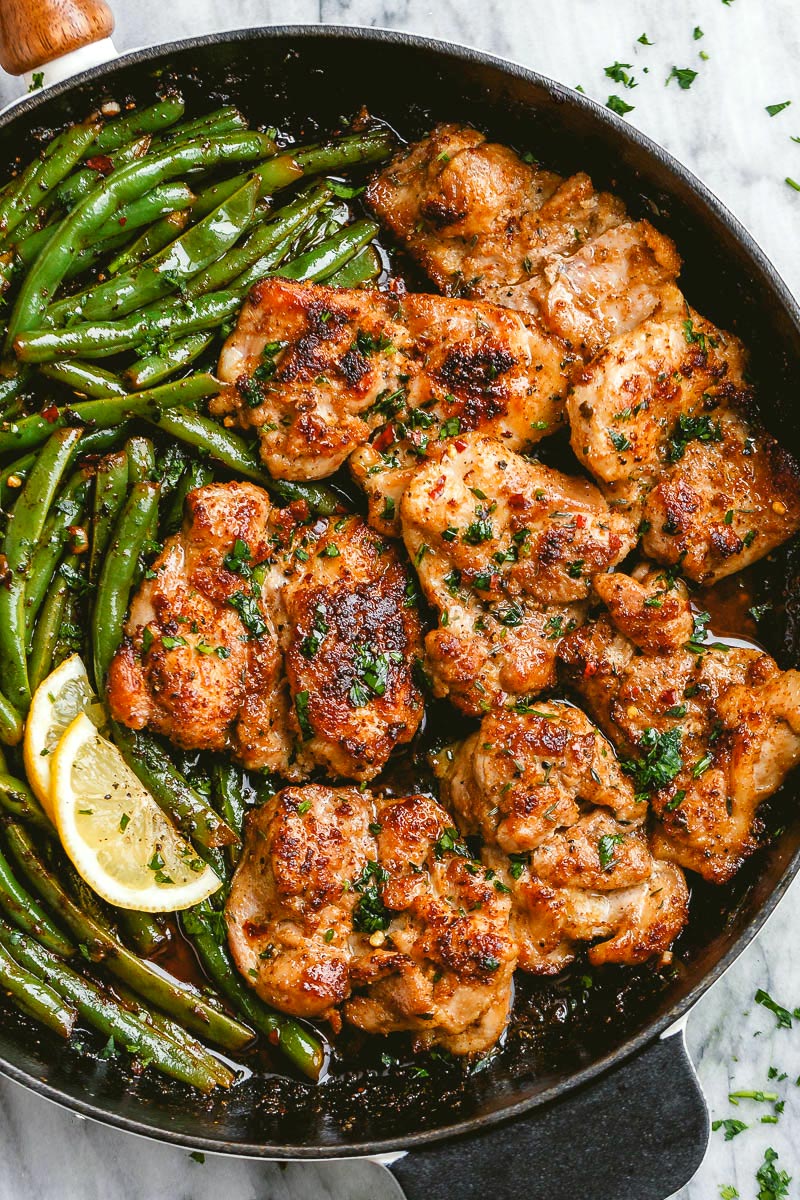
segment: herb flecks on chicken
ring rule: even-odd
[[[428,295],[337,289],[273,278],[254,288],[221,355],[219,373],[229,386],[212,403],[212,410],[243,428],[258,431],[262,457],[274,477],[294,479],[322,478],[332,473],[379,428],[374,450],[376,463],[414,467],[439,443],[456,433],[479,429],[509,437],[513,448],[526,448],[562,426],[567,380],[562,364],[564,350],[533,323],[507,309]],[[372,461],[359,474],[373,478]]]
[[[620,562],[636,542],[635,526],[608,506],[598,490],[584,479],[569,477],[509,451],[502,441],[474,435],[452,439],[441,459],[417,472],[402,498],[401,517],[404,540],[427,600],[438,613],[438,627],[425,637],[426,659],[436,695],[447,696],[466,712],[478,715],[509,699],[536,694],[555,681],[556,648],[560,637],[583,620],[593,576]]]
[[[263,490],[249,483],[213,484],[189,493],[183,529],[168,540],[133,600],[123,643],[111,665],[108,696],[113,718],[133,728],[149,728],[187,749],[229,750],[247,766],[270,770],[290,779],[303,779],[320,766],[336,777],[370,779],[380,771],[395,746],[410,741],[422,717],[422,698],[412,678],[413,663],[421,651],[419,621],[407,601],[409,579],[395,553],[357,517],[310,518],[304,504],[277,510]]]
[[[377,175],[366,192],[369,205],[443,292],[487,300],[533,315],[553,336],[564,340],[579,358],[590,358],[610,338],[638,325],[657,306],[660,289],[676,277],[681,264],[672,242],[644,220],[632,220],[620,199],[596,190],[584,172],[564,179],[464,126],[440,125],[427,137],[402,150]]]
[[[754,648],[713,642],[707,632],[707,614],[692,614],[686,593],[673,587],[664,573],[649,571],[641,586],[655,602],[649,609],[651,632],[664,623],[664,637],[637,638],[639,616],[619,607],[615,575],[596,582],[609,598],[609,611],[564,638],[558,649],[571,686],[620,753],[637,790],[658,819],[653,835],[653,853],[720,883],[729,880],[755,848],[761,827],[757,814],[759,804],[779,788],[789,771],[800,762],[800,671],[781,671],[770,656]],[[681,626],[693,628],[691,636],[681,643],[675,638]],[[666,608],[669,601],[683,607],[683,621]]]
[[[355,789],[312,786],[285,789],[248,817],[243,857],[232,884],[226,912],[232,954],[243,976],[269,1004],[295,1015],[328,1020],[338,1030],[344,1020],[374,1035],[408,1030],[419,1050],[437,1045],[459,1055],[485,1051],[499,1039],[508,1018],[517,948],[509,930],[509,895],[495,887],[494,877],[462,846],[449,814],[429,797],[414,795],[388,800]]]
[[[590,963],[636,963],[667,952],[688,918],[688,891],[680,867],[653,860],[645,829],[647,800],[637,797],[610,744],[579,709],[562,702],[541,701],[521,711],[510,710],[486,716],[477,732],[438,757],[444,799],[453,807],[462,830],[482,838],[482,861],[496,872],[498,886],[508,890],[512,904],[512,931],[519,944],[520,968],[538,974],[554,974],[572,962],[581,944],[587,944]]]

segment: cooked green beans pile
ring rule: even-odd
[[[324,485],[273,481],[264,470],[255,446],[210,417],[204,403],[220,389],[213,372],[221,347],[252,284],[270,274],[352,287],[373,281],[381,271],[373,222],[354,215],[345,200],[359,189],[328,178],[381,161],[393,148],[387,130],[355,132],[315,145],[280,149],[274,137],[250,130],[242,114],[230,106],[187,119],[181,97],[170,96],[107,121],[95,115],[52,138],[30,164],[19,166],[0,193],[0,740],[0,883],[0,987],[11,1005],[66,1040],[78,1026],[99,1034],[95,1042],[205,1093],[234,1084],[236,1072],[209,1047],[234,1058],[264,1038],[307,1076],[319,1078],[324,1049],[312,1030],[264,1005],[239,977],[228,953],[222,907],[240,849],[245,809],[266,785],[219,756],[201,755],[187,765],[150,734],[110,727],[120,752],[155,800],[224,882],[219,892],[177,918],[116,910],[95,896],[64,856],[55,829],[26,783],[19,745],[33,691],[64,658],[79,651],[102,698],[109,663],[121,640],[130,597],[166,538],[180,526],[186,493],[216,478],[249,478],[268,488],[280,504],[303,498],[314,512],[329,515],[340,507],[336,493]],[[176,936],[191,944],[204,976],[203,990],[171,977],[155,963]]]

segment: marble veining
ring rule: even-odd
[[[800,180],[800,122],[797,63],[800,58],[800,10],[796,0],[535,0],[439,0],[434,4],[413,0],[219,0],[111,0],[117,16],[116,44],[119,50],[212,31],[270,23],[324,22],[392,27],[465,43],[517,60],[603,101],[614,91],[635,107],[629,118],[692,168],[749,228],[796,294],[800,292],[800,194],[785,183],[786,175]],[[150,1143],[78,1118],[5,1081],[0,1082],[0,1200],[155,1200],[217,1200],[221,1194],[245,1200],[397,1200],[397,1186],[380,1168],[365,1162],[277,1165],[207,1156],[203,1165],[192,1160],[186,1151]],[[767,1145],[778,1150],[781,1165],[797,1179],[789,1195],[800,1195],[800,1153],[795,1132],[800,1126],[800,1028],[779,1028],[773,1016],[752,1000],[761,986],[791,1009],[800,1003],[800,956],[794,951],[800,915],[799,880],[755,942],[696,1007],[688,1021],[688,1041],[714,1118],[738,1117],[751,1127],[729,1143],[717,1131],[697,1177],[672,1200],[717,1200],[723,1186],[734,1186],[743,1200],[756,1196],[755,1174]],[[736,1109],[726,1099],[730,1090],[765,1088],[771,1065],[789,1077],[775,1086],[787,1104],[778,1126],[758,1122],[772,1107],[745,1101]],[[628,90],[604,77],[604,67],[618,60],[631,65],[639,86]],[[664,82],[673,66],[699,71],[689,91]],[[0,106],[19,92],[16,82],[0,76]],[[792,106],[771,119],[764,107],[792,99]],[[644,33],[653,46],[636,41]]]

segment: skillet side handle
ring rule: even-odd
[[[469,1137],[413,1150],[390,1166],[409,1200],[551,1200],[558,1196],[600,1200],[666,1200],[692,1177],[703,1159],[709,1140],[709,1117],[700,1086],[686,1050],[682,1029],[646,1048],[632,1060],[604,1075],[600,1080],[538,1111]]]
[[[110,37],[114,27],[114,18],[105,0],[0,0],[0,66],[14,76],[37,71],[57,59]]]

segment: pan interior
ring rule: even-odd
[[[175,83],[194,112],[225,102],[239,105],[255,127],[274,125],[301,140],[313,141],[363,106],[411,139],[439,120],[468,121],[565,173],[585,169],[599,185],[620,193],[632,212],[646,216],[675,240],[685,263],[680,283],[693,305],[717,323],[738,333],[750,350],[766,423],[790,451],[800,456],[800,426],[793,401],[800,392],[800,316],[779,281],[737,225],[702,194],[694,180],[634,132],[622,134],[588,104],[545,82],[482,57],[398,36],[318,29],[237,34],[131,57],[109,72],[92,72],[80,82],[22,109],[0,129],[0,163],[30,149],[30,135],[82,115],[106,96],[151,103],[154,92]],[[148,1072],[135,1081],[117,1061],[65,1053],[56,1039],[29,1024],[13,1010],[2,1011],[0,1058],[13,1076],[64,1102],[128,1127],[209,1148],[276,1156],[330,1155],[381,1148],[417,1135],[439,1136],[465,1122],[492,1120],[518,1105],[535,1105],[641,1044],[681,1013],[758,928],[800,864],[799,784],[795,778],[769,804],[765,824],[780,834],[762,848],[725,889],[694,883],[691,921],[670,968],[587,972],[579,966],[557,981],[523,980],[518,985],[514,1020],[503,1049],[470,1075],[442,1058],[415,1065],[389,1048],[354,1046],[356,1067],[337,1067],[321,1088],[280,1076],[264,1065],[227,1097],[193,1100]],[[784,667],[800,663],[800,551],[788,549],[777,554],[756,583],[776,604],[774,643],[767,646]]]

